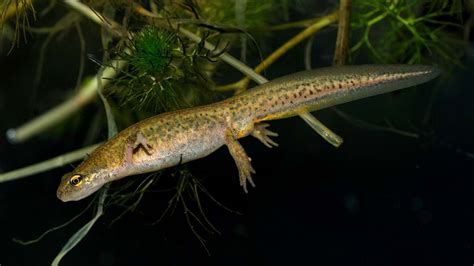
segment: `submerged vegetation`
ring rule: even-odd
[[[175,34],[169,32],[152,26],[145,26],[138,32],[133,34],[129,42],[131,54],[124,56],[124,59],[129,61],[133,68],[140,74],[148,74],[152,75],[156,73],[162,73],[166,72],[167,68],[170,64],[172,59],[172,50],[176,49],[177,38],[176,38]]]
[[[359,36],[359,40],[351,47],[350,51],[354,56],[363,49],[367,50],[376,62],[389,63],[405,62],[411,64],[423,63],[428,61],[442,63],[449,66],[457,62],[455,39],[451,38],[445,30],[448,26],[460,30],[461,24],[452,20],[460,17],[462,13],[462,0],[436,1],[408,0],[388,1],[366,0],[354,0],[354,13],[352,26]]]
[[[72,113],[80,112],[80,108],[94,99],[97,90],[105,96],[104,104],[111,107],[118,124],[123,127],[141,118],[154,114],[208,103],[246,89],[249,80],[226,86],[216,86],[220,77],[230,69],[223,67],[225,61],[248,75],[247,66],[236,66],[235,61],[226,57],[228,52],[239,54],[242,61],[256,54],[249,47],[254,47],[255,41],[249,42],[254,33],[276,36],[281,30],[299,28],[314,29],[302,37],[290,39],[278,52],[274,53],[271,61],[250,74],[259,82],[258,74],[293,47],[317,31],[346,16],[338,10],[337,5],[327,5],[324,9],[333,12],[295,22],[290,14],[296,9],[313,8],[319,6],[312,1],[283,0],[213,1],[198,0],[160,1],[53,1],[48,5],[40,1],[10,0],[0,2],[0,20],[2,32],[0,46],[9,45],[13,48],[25,44],[28,35],[49,34],[39,57],[43,58],[48,42],[59,33],[74,29],[78,36],[82,47],[88,42],[101,43],[103,53],[91,57],[103,58],[102,68],[97,75],[105,80],[91,89],[89,84],[100,79],[82,77],[84,61],[78,74],[79,92],[70,100]],[[352,12],[349,35],[341,37],[352,63],[368,60],[363,56],[368,54],[374,62],[415,64],[425,62],[434,62],[448,66],[458,63],[459,53],[455,50],[456,36],[447,37],[446,28],[460,28],[460,21],[463,5],[461,0],[441,1],[415,0],[360,0],[348,1],[340,0],[351,8]],[[219,232],[206,217],[200,198],[201,192],[217,203],[197,177],[185,167],[174,173],[177,183],[165,214],[179,207],[183,208],[188,224],[200,242],[204,244],[204,238],[198,234],[192,224],[196,223],[209,232]],[[104,206],[119,206],[125,210],[119,217],[127,212],[136,210],[144,196],[157,182],[160,173],[135,182],[114,184],[110,193],[103,192],[99,198],[100,210]],[[53,109],[54,119],[46,115],[30,124],[17,128],[11,136],[17,143],[25,140],[18,137],[23,130],[34,131],[30,135],[37,135],[49,128],[66,122],[70,113],[57,115],[58,109]],[[53,9],[58,9],[57,13],[63,13],[54,26],[46,27],[40,24]],[[100,36],[86,39],[83,35],[84,24],[91,28],[91,21],[98,25]],[[85,229],[74,241],[79,241],[88,233]],[[107,116],[109,124],[115,122],[112,116]],[[301,62],[310,60],[310,55],[306,53],[307,58],[301,58]],[[81,60],[88,58],[82,49]],[[74,160],[81,158],[85,153],[75,156]],[[258,43],[270,42],[267,38]],[[323,26],[317,23],[327,20]],[[105,124],[98,128],[107,128]]]
[[[152,25],[148,25],[136,32],[131,34],[130,38],[125,40],[127,49],[117,52],[121,58],[129,62],[129,70],[124,70],[124,74],[115,81],[113,86],[109,90],[118,97],[120,102],[134,108],[147,110],[154,113],[167,111],[190,107],[204,103],[207,96],[211,95],[212,82],[208,79],[203,71],[208,63],[201,60],[200,45],[195,45],[189,49],[185,49],[189,44],[185,43],[177,34],[166,29],[161,29]]]

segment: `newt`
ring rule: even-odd
[[[297,73],[278,78],[237,95],[212,104],[164,113],[148,118],[130,126],[119,133],[92,152],[75,170],[63,176],[57,192],[57,197],[64,202],[80,200],[94,193],[105,184],[129,176],[156,171],[204,157],[225,145],[235,161],[238,171],[240,184],[247,193],[247,183],[255,187],[252,176],[255,172],[250,159],[237,139],[251,135],[269,147],[278,145],[270,138],[279,135],[269,130],[266,121],[291,117],[304,112],[314,111],[347,102],[421,84],[438,76],[440,72],[437,67],[425,65],[359,65],[321,68]]]

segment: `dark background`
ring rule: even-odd
[[[340,149],[335,149],[324,141],[298,117],[272,122],[271,129],[281,134],[276,140],[281,146],[270,150],[251,137],[241,140],[257,171],[254,177],[257,187],[245,195],[238,185],[238,172],[225,147],[205,158],[188,164],[195,177],[200,179],[214,197],[229,208],[240,211],[242,215],[228,212],[201,195],[207,217],[222,234],[209,235],[196,224],[195,228],[207,241],[210,257],[191,231],[180,207],[158,225],[150,226],[166,208],[170,193],[148,193],[136,212],[128,214],[114,224],[109,224],[123,209],[116,207],[109,208],[83,241],[63,259],[63,265],[379,265],[472,265],[474,261],[474,166],[474,112],[472,82],[474,62],[470,48],[466,48],[467,54],[462,58],[463,68],[456,67],[433,82],[397,93],[369,98],[340,106],[341,110],[363,121],[381,125],[388,119],[395,127],[419,134],[418,139],[358,126],[340,117],[331,108],[314,114],[345,139]],[[73,166],[63,167],[17,181],[0,184],[0,265],[48,265],[69,237],[92,217],[91,210],[72,224],[49,235],[37,244],[25,246],[12,242],[12,238],[31,239],[49,228],[63,223],[81,211],[91,199],[65,204],[56,199],[55,192],[61,176]],[[0,133],[19,125],[58,104],[71,93],[77,73],[79,49],[75,35],[71,33],[51,43],[47,53],[42,81],[36,91],[32,86],[40,45],[44,39],[31,36],[27,45],[23,44],[9,55],[3,53],[0,59]],[[74,125],[62,125],[63,131],[51,131],[20,145],[10,145],[3,136],[0,140],[0,171],[8,171],[47,159],[82,146],[89,121],[102,107],[97,101],[68,122],[80,120]],[[266,73],[268,79],[303,69],[303,46],[299,45]],[[335,33],[332,28],[319,34],[313,49],[315,67],[330,65]],[[162,178],[166,184],[171,184],[177,168],[164,171]],[[275,46],[285,41],[294,31],[275,38]],[[87,74],[93,74],[98,68],[88,61]],[[88,53],[100,54],[99,48],[88,44]],[[94,35],[95,26],[89,25],[86,35]],[[236,75],[221,83],[238,79]],[[100,138],[107,138],[105,128]]]

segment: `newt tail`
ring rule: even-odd
[[[213,104],[170,112],[151,117],[128,127],[99,147],[72,172],[64,175],[57,192],[57,197],[63,201],[80,200],[95,192],[106,183],[132,175],[155,171],[207,156],[223,145],[227,146],[238,168],[240,184],[247,193],[247,183],[255,187],[251,174],[255,172],[245,151],[237,139],[250,135],[255,137],[268,147],[278,146],[271,138],[278,135],[267,129],[266,121],[285,118],[355,100],[417,85],[428,81],[439,75],[440,71],[437,67],[422,65],[361,65],[323,68],[289,75],[269,82],[241,94]]]

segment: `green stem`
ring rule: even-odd
[[[70,163],[82,159],[86,153],[87,154],[91,152],[100,145],[100,143],[89,146],[49,159],[45,161],[12,171],[6,173],[0,174],[0,183],[16,180],[25,177],[33,175],[52,169],[63,166]]]
[[[110,82],[127,64],[127,62],[123,60],[113,60],[109,66],[103,67],[95,77],[86,80],[82,85],[77,94],[70,99],[47,112],[17,128],[8,130],[6,134],[8,139],[12,143],[18,143],[23,142],[32,137],[40,133],[71,116],[92,100],[97,96],[98,80],[100,76],[101,80],[101,85],[104,86]],[[99,76],[100,72],[104,75]]]

